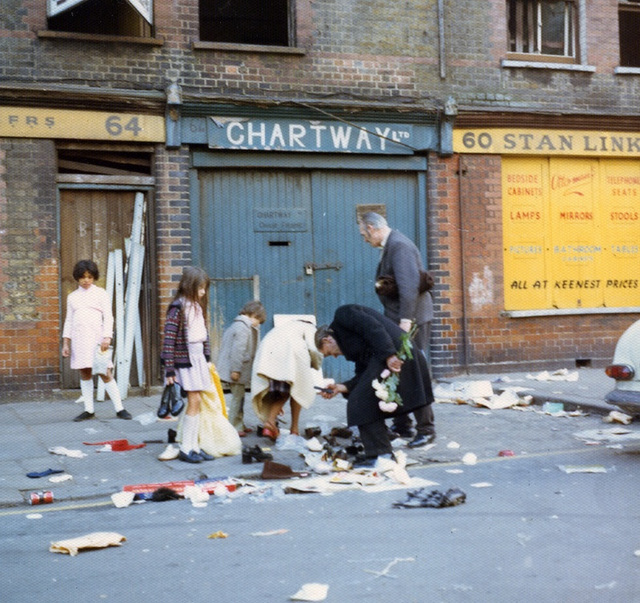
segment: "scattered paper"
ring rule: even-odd
[[[48,449],[49,452],[53,454],[60,455],[68,456],[74,458],[83,458],[88,455],[80,450],[76,450],[68,449],[64,447],[60,446],[56,446]]]
[[[48,481],[52,483],[59,483],[71,480],[73,479],[72,475],[65,473],[66,474],[62,474],[51,476]]]
[[[606,416],[602,418],[605,423],[618,423],[626,425],[630,424],[633,420],[633,416],[617,411],[612,411]]]
[[[51,543],[50,552],[54,552],[68,554],[75,557],[81,549],[90,549],[105,548],[111,546],[121,546],[121,542],[127,540],[124,536],[118,533],[112,532],[94,532],[89,534],[75,538]]]
[[[112,503],[118,508],[125,508],[129,506],[133,501],[135,497],[135,493],[130,491],[121,491],[111,495]]]
[[[302,586],[300,590],[290,597],[290,600],[305,601],[322,601],[326,599],[329,587],[325,584],[315,583],[307,583]]]
[[[287,529],[276,529],[278,530],[273,530],[265,532],[256,532],[249,534],[252,536],[260,537],[264,536],[268,536],[284,534],[290,531]]]
[[[462,462],[466,465],[475,465],[477,462],[477,456],[473,453],[470,452],[465,454],[462,458]]]
[[[573,382],[578,381],[579,376],[577,371],[571,372],[567,369],[560,369],[553,372],[543,371],[535,375],[528,374],[526,378],[539,381],[564,381]]]
[[[223,539],[228,537],[228,534],[222,531],[217,531],[213,533],[212,533],[207,536],[208,539]]]
[[[559,468],[563,471],[568,474],[577,473],[608,473],[605,467],[598,465],[587,465],[583,466],[573,465],[559,465]]]
[[[366,570],[365,571],[376,575],[376,577],[380,577],[384,576],[391,577],[397,577],[389,574],[389,570],[395,565],[400,562],[410,562],[415,561],[415,558],[411,557],[409,558],[396,558],[387,565],[382,571]]]

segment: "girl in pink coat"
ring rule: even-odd
[[[67,296],[67,309],[63,332],[62,357],[70,357],[70,368],[79,370],[81,391],[84,404],[84,411],[72,420],[77,422],[95,418],[94,405],[93,365],[97,347],[104,353],[109,349],[113,335],[113,316],[110,302],[105,289],[94,285],[99,276],[97,264],[91,260],[81,260],[74,266],[73,277],[80,284],[78,288]],[[99,375],[105,384],[105,390],[113,402],[117,417],[123,419],[132,419],[130,413],[124,409],[117,384],[112,374],[113,364],[111,362],[106,375]]]

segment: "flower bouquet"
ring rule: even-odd
[[[378,407],[384,412],[393,413],[402,403],[402,399],[398,391],[400,376],[400,372],[393,372],[386,368],[381,372],[379,378],[372,380],[372,386],[375,391],[375,395],[379,398]],[[396,354],[399,359],[403,361],[414,358],[413,357],[411,340],[417,327],[414,323],[409,332],[404,333],[401,337],[401,344],[400,349]]]

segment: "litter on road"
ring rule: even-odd
[[[94,532],[86,535],[70,539],[52,542],[49,548],[50,552],[68,554],[71,556],[76,556],[80,550],[105,548],[112,546],[121,546],[121,543],[127,539],[124,536],[115,532]]]

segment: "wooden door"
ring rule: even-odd
[[[125,239],[130,235],[133,215],[135,191],[119,191],[78,189],[60,190],[60,239],[61,261],[60,267],[61,281],[61,333],[66,315],[66,300],[69,293],[77,288],[77,284],[73,277],[73,268],[79,260],[90,259],[96,262],[101,276],[96,284],[102,287],[106,285],[107,262],[109,251],[122,248],[124,257]],[[62,370],[62,387],[66,389],[79,387],[78,371],[71,371],[68,359],[64,359]]]

